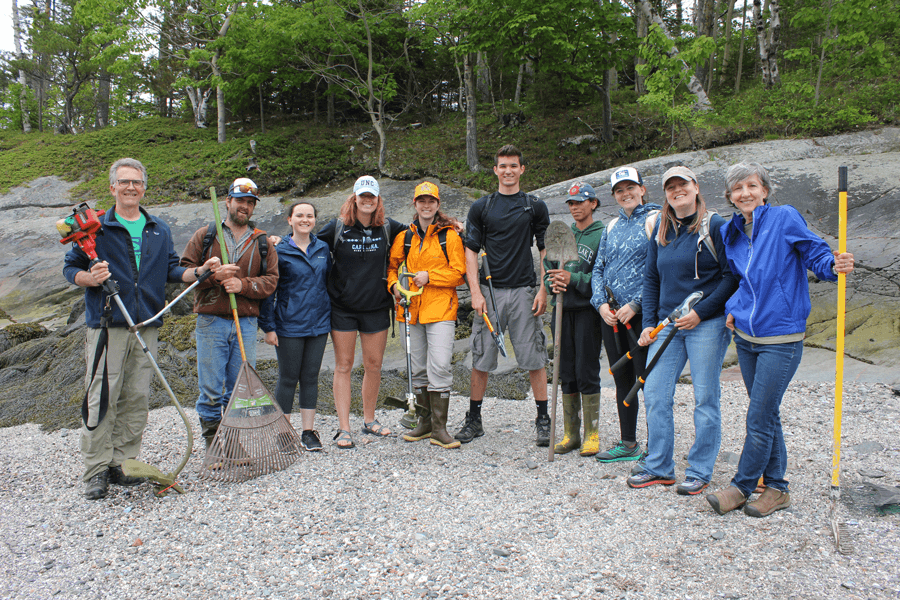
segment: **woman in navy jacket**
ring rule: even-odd
[[[276,400],[288,418],[292,410],[294,394],[299,382],[299,402],[302,426],[301,443],[306,450],[321,451],[322,445],[317,432],[313,429],[318,389],[318,375],[330,329],[331,307],[326,287],[327,274],[331,266],[331,258],[328,246],[311,233],[316,224],[316,208],[308,202],[296,202],[288,209],[288,219],[293,234],[282,239],[276,247],[279,269],[279,279],[276,292],[262,303],[259,320],[260,326],[266,334],[265,342],[275,346],[279,367],[279,378],[275,393]]]
[[[810,269],[820,280],[835,281],[838,273],[851,273],[854,263],[852,254],[833,252],[821,238],[811,231],[798,211],[790,206],[771,206],[768,201],[776,199],[767,171],[758,163],[739,163],[729,168],[726,174],[726,198],[739,210],[721,229],[730,268],[739,281],[739,289],[726,303],[727,326],[735,332],[735,342],[742,374],[749,396],[745,440],[737,471],[730,486],[706,497],[716,512],[722,514],[743,506],[754,491],[761,476],[766,487],[757,500],[746,504],[744,512],[750,516],[762,517],[789,506],[788,482],[784,479],[787,459],[780,418],[780,407],[784,393],[800,362],[807,319],[811,310],[807,274]]]

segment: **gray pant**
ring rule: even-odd
[[[92,430],[82,427],[80,446],[85,467],[84,482],[111,466],[121,465],[124,460],[137,457],[148,417],[150,386],[153,371],[149,360],[138,343],[136,336],[125,328],[109,328],[109,340],[106,354],[109,391],[109,405],[104,419],[98,423],[103,366],[102,358],[94,381],[89,380],[90,373],[86,373],[86,385],[88,389],[88,425],[97,427]],[[92,366],[97,343],[101,329],[87,328],[85,354],[88,367]],[[158,327],[148,327],[141,330],[141,335],[153,355],[156,356]]]
[[[452,384],[451,362],[455,330],[455,321],[442,321],[428,324],[410,324],[410,332],[412,375],[413,386],[439,392],[450,391]],[[405,349],[405,329],[404,331],[404,345]]]

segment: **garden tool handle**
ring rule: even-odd
[[[223,265],[229,264],[229,260],[223,232],[215,187],[211,187],[210,192],[214,209],[215,220],[218,240],[219,242]],[[243,342],[238,313],[235,295],[229,292],[229,297],[236,328],[236,333],[242,358],[242,362],[246,362],[246,355]]]
[[[409,279],[413,278],[414,274],[407,270],[406,263],[402,262],[398,269],[398,281],[396,285],[399,292],[403,297],[403,301],[408,306],[412,298],[422,294],[424,288],[420,288],[415,291],[411,291],[407,288],[403,288],[403,279],[407,280],[406,286],[408,286]]]
[[[629,408],[631,404],[636,397],[639,390],[642,389],[646,381],[646,378],[655,366],[661,356],[677,332],[677,327],[673,327],[673,329],[663,342],[659,349],[647,365],[643,374],[634,385],[622,403]]]

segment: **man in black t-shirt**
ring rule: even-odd
[[[455,437],[465,444],[483,435],[481,407],[490,371],[496,370],[498,350],[481,314],[486,311],[495,328],[500,328],[509,336],[519,367],[528,371],[537,409],[537,446],[548,446],[550,433],[550,419],[547,412],[546,342],[540,317],[545,311],[547,304],[547,290],[537,283],[543,279],[543,263],[541,259],[541,280],[536,277],[531,250],[532,243],[536,242],[541,258],[545,256],[544,235],[549,223],[549,212],[544,202],[522,192],[519,183],[524,167],[521,151],[511,145],[505,145],[496,154],[494,170],[499,182],[498,191],[477,200],[468,213],[465,242],[467,274],[471,291],[472,308],[476,311],[472,334],[473,369],[471,374],[470,405],[464,424]],[[490,269],[496,306],[485,300],[490,294],[483,272],[478,276],[478,256],[483,248]]]

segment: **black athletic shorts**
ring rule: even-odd
[[[390,326],[390,309],[383,309],[362,312],[345,310],[332,303],[331,310],[331,326],[332,330],[343,332],[357,331],[361,333],[375,333],[387,330]]]

